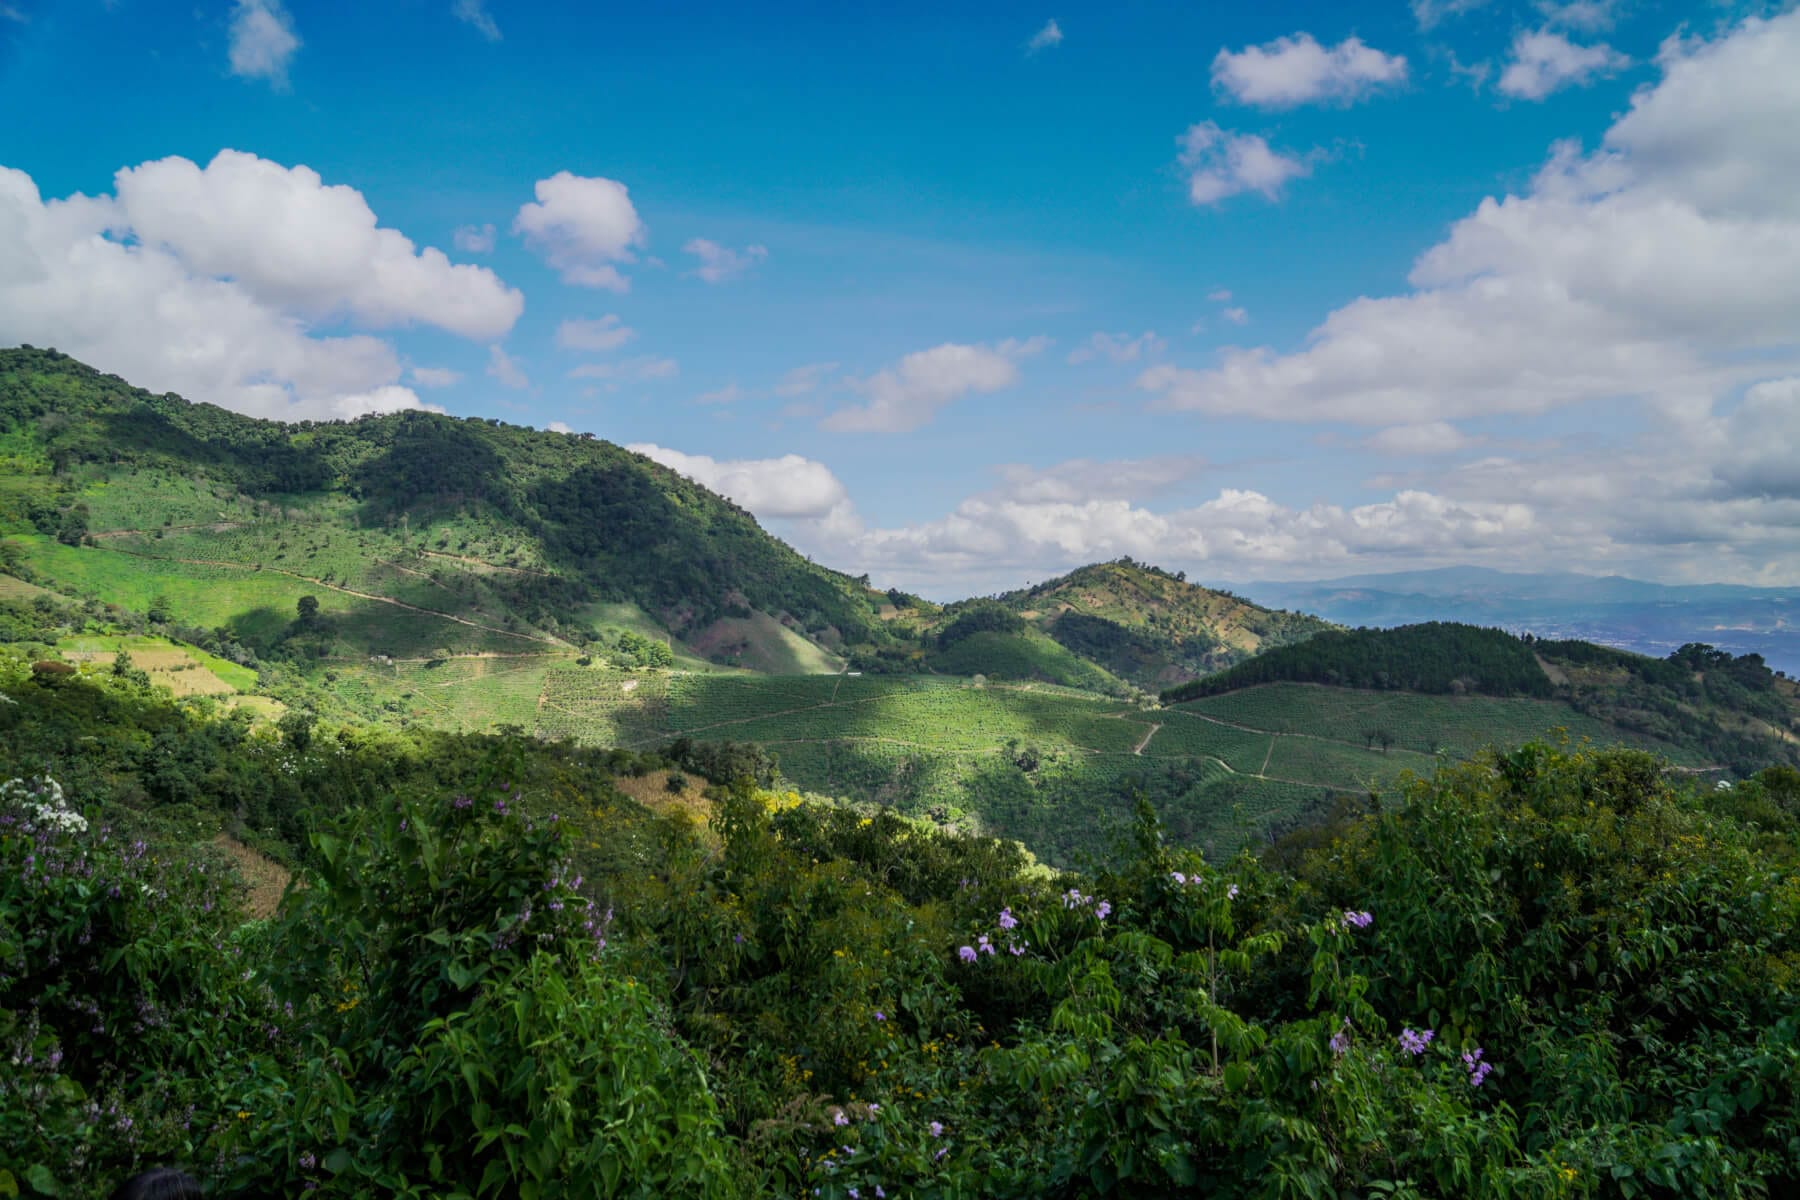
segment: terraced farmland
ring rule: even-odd
[[[673,737],[757,742],[776,754],[784,774],[802,789],[887,804],[908,812],[1020,839],[1044,856],[1063,861],[1105,842],[1105,829],[1126,825],[1139,792],[1156,804],[1173,835],[1222,853],[1264,834],[1332,793],[1389,788],[1404,771],[1428,775],[1442,755],[1459,758],[1494,740],[1510,744],[1562,730],[1607,741],[1621,740],[1618,733],[1561,705],[1541,701],[1378,694],[1300,685],[1270,685],[1160,710],[1139,710],[1114,699],[1062,688],[988,684],[940,676],[769,676],[563,667],[546,672],[534,728],[542,735],[610,745],[651,746]],[[1386,730],[1394,740],[1384,749],[1364,731]]]

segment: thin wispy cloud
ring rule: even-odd
[[[1060,45],[1065,38],[1057,19],[1051,19],[1031,37],[1026,44],[1026,54],[1031,55]]]
[[[452,12],[456,19],[471,26],[485,39],[491,42],[499,42],[502,38],[501,31],[487,10],[483,0],[455,0],[452,7]]]

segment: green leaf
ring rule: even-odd
[[[16,1179],[10,1171],[0,1167],[0,1200],[9,1200],[20,1195],[20,1191]]]
[[[60,1185],[49,1168],[40,1163],[32,1166],[26,1170],[26,1182],[38,1194],[54,1197],[60,1195],[61,1191]]]

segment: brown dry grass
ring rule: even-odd
[[[660,815],[679,813],[703,828],[709,824],[713,805],[704,797],[705,780],[693,775],[685,775],[685,785],[679,793],[670,792],[667,787],[670,771],[658,770],[637,778],[623,776],[613,779],[614,787],[636,802]]]
[[[227,834],[220,833],[212,842],[229,856],[247,885],[246,907],[253,918],[262,919],[273,916],[291,878],[291,871]]]

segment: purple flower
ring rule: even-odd
[[[1481,1061],[1483,1053],[1482,1048],[1478,1047],[1471,1052],[1464,1052],[1461,1056],[1463,1062],[1470,1075],[1469,1084],[1474,1087],[1480,1087],[1492,1068],[1492,1064]]]
[[[850,1122],[848,1116],[842,1109],[837,1109],[833,1115],[833,1124],[836,1126],[847,1126]]]
[[[1022,956],[1029,945],[1029,943],[1021,944],[1009,944],[1008,949],[1010,954],[1015,957]]]
[[[1430,1029],[1416,1031],[1407,1026],[1399,1037],[1399,1042],[1401,1049],[1410,1054],[1416,1056],[1422,1054],[1434,1037],[1434,1031]]]
[[[928,1123],[928,1130],[933,1138],[937,1138],[942,1137],[944,1130],[944,1126],[939,1122],[934,1120]]]
[[[851,1187],[847,1189],[847,1194],[851,1200],[859,1200],[860,1195],[859,1190],[855,1187]]]
[[[1019,923],[1011,912],[1009,907],[1002,909],[998,919],[998,923],[1001,928],[1007,930],[1015,928]]]
[[[1372,914],[1367,911],[1356,911],[1346,910],[1343,914],[1343,920],[1346,925],[1361,929],[1365,929],[1371,925],[1373,920]]]
[[[494,812],[501,815],[505,815],[508,811],[506,799],[502,798],[494,801],[493,808]]]
[[[298,1160],[298,1165],[305,1170],[310,1170],[314,1168],[316,1164],[315,1156],[309,1151],[301,1154]]]
[[[974,963],[977,959],[977,953],[973,947],[965,945],[958,949],[959,958],[966,963]]]
[[[884,1023],[887,1018],[882,1010],[876,1010],[873,1015],[875,1021]]]
[[[1109,902],[1105,901],[1101,901],[1094,909],[1094,914],[1097,919],[1104,921],[1113,909]]]
[[[983,934],[978,937],[977,942],[977,948],[980,953],[991,955],[995,953],[994,947],[991,943],[987,935]]]
[[[1180,871],[1171,872],[1171,877],[1176,884],[1181,885],[1185,885],[1188,881],[1186,876]]]
[[[1236,899],[1239,894],[1239,886],[1234,883],[1229,885],[1226,892],[1226,896],[1228,900]]]
[[[453,800],[452,804],[454,809],[466,809],[472,806],[472,799],[466,795],[457,795]]]

